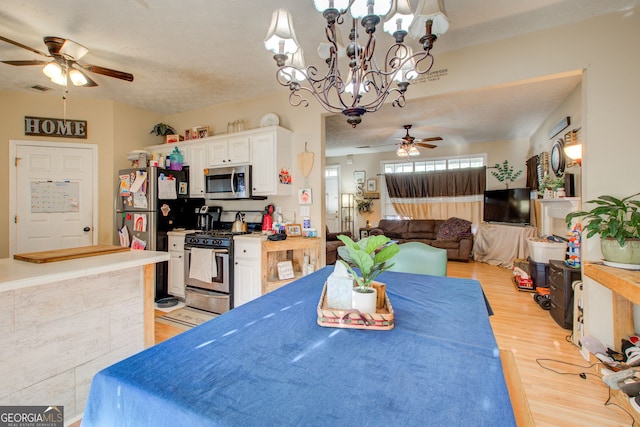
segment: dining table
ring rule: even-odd
[[[394,325],[390,330],[376,330],[327,327],[318,324],[318,305],[325,283],[335,267],[327,266],[215,318],[100,371],[93,378],[81,426],[318,426],[341,425],[378,426],[512,426],[516,424],[497,344],[489,320],[488,308],[480,282],[475,280],[384,271],[376,280],[386,284],[386,292],[393,309]]]

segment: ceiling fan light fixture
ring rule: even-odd
[[[63,86],[66,86],[67,84],[67,78],[66,74],[63,73],[58,76],[55,76],[51,78],[51,81],[56,84]]]
[[[71,81],[74,86],[83,86],[87,84],[88,82],[87,78],[85,77],[83,73],[78,70],[74,69],[73,69],[69,71],[69,77]]]
[[[408,155],[411,156],[416,156],[420,155],[420,153],[416,146],[414,145],[412,145],[408,151]]]
[[[58,63],[54,62],[50,62],[43,68],[43,72],[48,78],[53,79],[59,77],[63,74],[62,68]]]
[[[398,147],[395,154],[399,157],[408,157],[409,155],[409,154],[405,148],[403,143],[402,145]]]

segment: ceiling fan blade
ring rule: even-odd
[[[77,63],[77,65],[90,72],[116,78],[127,81],[131,82],[134,80],[134,76],[132,74],[103,67],[93,65],[89,64],[81,64]]]
[[[416,141],[414,142],[426,142],[437,141],[441,141],[444,139],[441,137],[431,137],[429,138],[423,138]]]
[[[44,53],[38,50],[22,44],[6,38],[2,36],[0,36],[0,40],[4,41],[15,46],[19,47],[37,54],[46,57],[50,57],[50,55]]]
[[[45,65],[49,63],[49,61],[31,60],[18,60],[14,61],[0,61],[0,62],[16,66],[24,66],[41,65]]]
[[[422,143],[415,143],[413,144],[420,147],[429,148],[437,148],[437,145],[428,144]]]

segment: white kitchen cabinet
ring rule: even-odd
[[[261,132],[258,132],[250,136],[251,146],[251,154],[253,194],[259,196],[274,196],[291,195],[291,184],[281,183],[279,177],[281,168],[291,168],[292,152],[292,133],[285,129],[277,127],[270,127]]]
[[[207,166],[223,166],[249,163],[250,159],[250,151],[249,136],[241,135],[218,141],[210,142],[207,146]]]
[[[234,237],[234,307],[237,307],[254,299],[261,295],[261,246],[262,238],[253,236],[254,237]]]
[[[291,170],[293,166],[293,154],[292,150],[293,132],[277,126],[259,128],[233,134],[228,134],[172,144],[146,147],[151,153],[168,154],[177,146],[185,157],[184,162],[190,166],[190,197],[203,197],[197,193],[201,190],[204,196],[204,178],[202,178],[202,188],[199,184],[199,175],[196,182],[191,179],[196,171],[211,167],[231,166],[238,164],[252,164],[253,194],[257,196],[287,196],[292,194],[292,184],[280,183],[280,172],[283,168]]]
[[[206,166],[206,154],[207,148],[205,143],[201,143],[197,144],[186,146],[186,157],[189,168],[189,197],[194,198],[204,198],[205,191],[204,169]]]
[[[185,235],[192,231],[181,231],[179,232],[168,232],[169,252],[170,259],[168,265],[168,293],[176,297],[184,299],[185,295],[184,270],[185,270],[184,259],[184,245]]]

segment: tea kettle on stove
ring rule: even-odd
[[[247,230],[247,225],[244,219],[245,214],[241,212],[237,212],[236,215],[235,220],[232,225],[231,231],[235,233],[239,233],[248,231]]]

